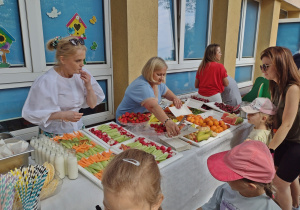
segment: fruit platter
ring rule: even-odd
[[[217,138],[217,133],[216,133],[212,131],[207,127],[202,127],[197,131],[195,132],[184,136],[179,138],[181,139],[188,142],[193,145],[198,147],[203,146],[203,145],[212,141]]]
[[[161,135],[165,136],[167,133],[166,126],[163,125],[163,123],[157,123],[155,124],[150,124],[150,129],[146,130],[148,131],[143,132],[144,135],[149,136],[157,136]],[[183,123],[178,126],[178,127],[180,130],[185,127],[185,125],[187,124]],[[173,119],[173,123],[174,121],[177,125],[179,124],[178,119],[176,123]],[[183,118],[182,116],[181,120]],[[179,116],[178,118],[180,119]]]
[[[82,130],[87,134],[85,135],[90,136],[96,140],[101,144],[109,148],[109,147],[128,140],[133,138],[135,135],[126,129],[119,125],[113,122],[109,122],[109,123],[99,125],[86,129]]]
[[[161,124],[161,122],[156,118],[154,114],[151,114],[149,118],[148,124]],[[167,112],[166,115],[176,123],[181,120],[183,116],[175,117],[171,112]]]
[[[89,179],[101,188],[102,188],[101,180],[104,168],[106,167],[109,162],[115,155],[112,151],[109,150],[109,147],[102,145],[96,144],[99,142],[94,139],[83,133],[83,132],[78,131],[73,133],[68,133],[61,136],[57,136],[51,139],[59,143],[65,147],[69,149],[74,149],[76,152],[77,161],[78,165],[78,170]]]
[[[223,103],[213,102],[208,102],[210,103],[206,103],[204,104],[211,108],[220,112],[225,112],[239,114],[240,111],[239,108],[236,110],[235,111],[235,107],[230,105],[227,105]]]
[[[134,125],[146,123],[149,121],[149,115],[150,117],[151,113],[139,113],[141,112],[135,113],[131,112],[133,113],[126,112],[126,113],[122,115],[118,118],[118,122],[122,125]]]
[[[182,157],[183,156],[182,154],[177,152],[170,147],[165,147],[165,146],[161,144],[146,138],[142,136],[138,136],[134,138],[125,142],[112,146],[112,150],[117,152],[121,152],[127,149],[132,148],[139,149],[154,155],[160,169],[167,165]]]
[[[243,119],[243,118],[236,115],[237,114],[231,114],[226,112],[222,115],[221,119],[226,123],[227,123],[231,125],[237,125],[242,124],[244,120]]]
[[[226,124],[222,119],[219,118],[223,115],[218,112],[214,111],[209,111],[209,114],[192,115],[188,115],[187,119],[186,120],[190,123],[195,125],[199,127],[207,127],[212,131],[217,133],[221,133],[226,130],[230,128],[230,125]]]
[[[181,137],[179,137],[183,140],[190,142],[191,144],[199,147],[217,138],[219,138],[239,127],[243,122],[240,121],[240,116],[239,118],[235,115],[227,113],[221,113],[213,110],[209,110],[209,111],[199,115],[188,116],[186,121],[188,122],[186,123],[194,124],[195,128],[197,125],[198,131],[188,135]],[[236,118],[228,119],[226,117],[235,117]],[[231,124],[227,123],[229,122],[233,124]],[[224,122],[225,117],[226,119]]]

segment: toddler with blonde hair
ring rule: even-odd
[[[258,97],[249,106],[241,107],[242,110],[246,113],[247,113],[247,118],[249,123],[254,125],[254,127],[247,138],[247,139],[256,140],[260,141],[268,145],[271,139],[271,130],[273,119],[273,115],[277,114],[276,113],[276,108],[269,98]]]
[[[110,210],[159,210],[163,209],[160,207],[164,197],[161,191],[161,177],[159,169],[153,155],[147,153],[143,151],[135,149],[129,149],[114,157],[114,158],[108,165],[105,170],[103,175],[102,182],[104,194],[104,198],[103,202],[105,209]]]

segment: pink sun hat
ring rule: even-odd
[[[233,149],[215,154],[209,157],[207,161],[208,168],[212,176],[218,180],[226,182],[231,181],[239,180],[245,178],[256,182],[263,183],[270,183],[273,179],[275,175],[275,169],[273,159],[267,146],[263,143],[259,141],[254,140],[250,140],[242,143],[234,147]]]
[[[277,110],[275,105],[273,104],[269,98],[266,98],[261,97],[257,98],[248,106],[241,107],[241,109],[245,112],[249,114],[259,113],[259,112],[271,115],[275,115]]]

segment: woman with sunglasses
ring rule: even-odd
[[[229,83],[227,76],[227,72],[223,65],[219,63],[222,55],[220,45],[218,44],[211,44],[206,47],[204,54],[204,57],[200,65],[196,74],[195,83],[195,88],[198,88],[198,97],[202,98],[207,99],[212,102],[222,102],[221,93],[224,91],[224,87],[228,87]]]
[[[49,136],[62,134],[80,130],[83,126],[82,117],[83,113],[79,113],[80,108],[93,108],[98,104],[104,100],[105,96],[102,89],[97,82],[84,67],[84,62],[87,48],[84,44],[84,40],[72,36],[64,38],[57,37],[47,42],[47,49],[51,51],[56,50],[55,56],[57,63],[43,75],[36,79],[32,85],[22,111],[22,117],[28,121],[39,126],[41,132]]]
[[[274,117],[273,131],[275,132],[272,139],[269,144],[270,152],[274,154],[274,161],[277,168],[276,175],[273,181],[276,189],[276,199],[283,210],[291,210],[292,208],[291,183],[297,179],[300,172],[300,91],[300,74],[293,60],[290,50],[282,47],[270,47],[261,52],[261,58],[262,62],[261,69],[264,75],[270,82],[270,89],[272,101],[277,107],[277,113]],[[299,205],[299,192],[296,192],[297,196],[296,201],[293,201],[293,208],[297,209]],[[296,186],[300,187],[298,182]]]

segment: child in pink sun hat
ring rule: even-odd
[[[254,127],[247,138],[248,139],[254,140],[258,140],[268,145],[271,139],[271,129],[273,120],[272,116],[276,114],[276,108],[269,98],[258,97],[249,106],[241,107],[242,110],[246,113],[247,113],[247,118],[249,123],[254,125]]]
[[[210,210],[214,209],[221,210],[255,210],[277,210],[282,209],[274,202],[271,182],[275,175],[275,170],[273,160],[268,148],[264,143],[254,140],[250,140],[244,142],[230,150],[215,154],[209,157],[207,161],[208,169],[213,177],[220,181],[227,182],[216,189],[211,199],[198,210]]]

